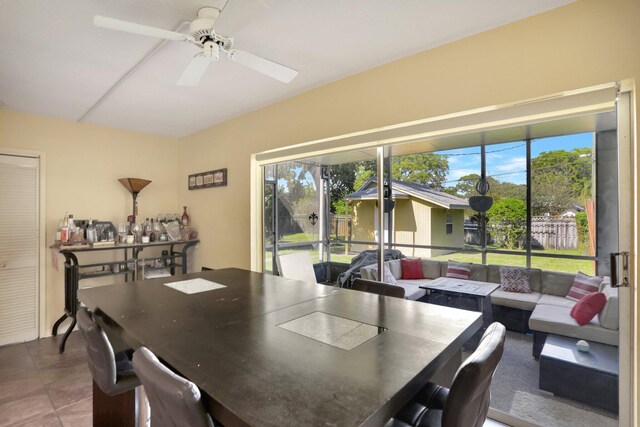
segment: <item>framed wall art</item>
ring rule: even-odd
[[[199,173],[189,175],[188,180],[188,189],[191,190],[214,187],[227,186],[227,168],[215,170]]]

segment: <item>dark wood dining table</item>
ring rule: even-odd
[[[225,269],[83,289],[79,290],[79,300],[91,309],[115,343],[121,341],[134,349],[144,345],[173,369],[196,384],[202,391],[207,408],[214,417],[226,426],[377,426],[382,425],[410,400],[423,385],[461,349],[462,345],[483,325],[480,313],[328,286],[307,283],[239,269]],[[188,294],[169,287],[167,283],[198,278],[205,279],[227,287],[198,293]],[[357,335],[365,335],[360,344]]]

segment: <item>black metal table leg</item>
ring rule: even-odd
[[[78,283],[78,270],[79,270],[77,257],[71,253],[63,253],[66,259],[65,266],[65,313],[54,326],[54,329],[57,335],[57,329],[62,321],[67,317],[72,319],[71,325],[67,329],[59,345],[59,354],[64,352],[66,342],[76,324],[76,313],[78,309],[79,302],[77,297]]]
[[[66,341],[72,332],[76,325],[76,319],[74,315],[73,317],[69,316],[73,319],[72,320],[71,324],[65,333],[59,346],[59,352],[60,354],[64,353],[66,342]]]
[[[63,321],[67,319],[68,316],[65,312],[54,324],[52,330],[52,336],[57,336],[58,328]]]

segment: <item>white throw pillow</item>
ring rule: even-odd
[[[384,274],[383,283],[391,284],[392,285],[398,285],[397,281],[396,280],[388,266],[385,263],[384,267],[384,271],[383,269]],[[373,277],[373,280],[378,280],[378,270],[377,266],[375,266],[370,269],[370,271]]]
[[[607,299],[605,306],[598,315],[600,326],[607,329],[614,330],[619,330],[619,313],[618,290],[607,284],[602,290]]]

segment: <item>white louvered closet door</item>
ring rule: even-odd
[[[35,158],[4,155],[0,155],[0,345],[31,340],[38,337],[38,280],[39,200],[39,160]]]

